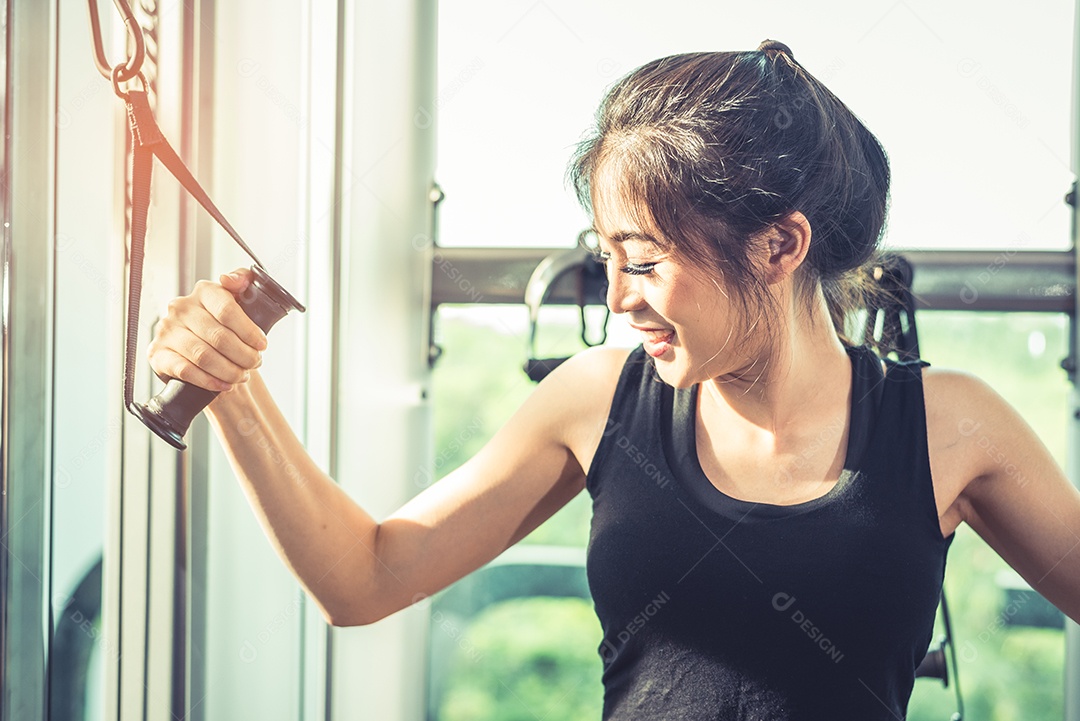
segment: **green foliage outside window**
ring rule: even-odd
[[[471,654],[453,660],[439,721],[594,721],[599,719],[602,699],[599,625],[589,603],[574,599],[531,598],[504,602],[486,609],[464,631]],[[1011,627],[1005,623],[1011,615],[995,577],[1008,566],[969,528],[962,525],[950,551],[945,586],[952,613],[967,717],[995,721],[1059,721],[1063,715],[1064,634],[1058,629]],[[1058,363],[1067,351],[1067,323],[1063,317],[1031,314],[922,313],[918,316],[922,356],[936,366],[964,369],[986,380],[1024,415],[1059,462],[1064,463],[1068,382]],[[436,366],[434,395],[436,478],[442,477],[476,453],[535,387],[520,370],[525,347],[523,334],[461,318],[438,320],[444,354]],[[588,537],[589,499],[584,492],[522,542],[584,547]],[[941,721],[954,710],[953,688],[944,689],[937,680],[917,680],[907,718],[911,721]],[[542,329],[544,356],[580,350],[576,325],[552,323]],[[936,635],[944,634],[939,620]]]

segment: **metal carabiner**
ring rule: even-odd
[[[104,78],[119,82],[124,82],[138,76],[145,57],[145,44],[142,32],[130,7],[125,0],[113,0],[114,4],[121,15],[128,32],[135,44],[134,53],[127,61],[126,65],[116,67],[121,69],[114,76],[114,69],[109,64],[104,51],[97,2],[96,0],[88,0],[90,18],[96,66]]]

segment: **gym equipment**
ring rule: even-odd
[[[536,339],[539,321],[539,311],[556,284],[563,276],[576,271],[576,292],[581,322],[581,340],[587,346],[602,345],[607,339],[606,325],[610,317],[610,308],[605,313],[599,340],[593,342],[588,337],[585,316],[587,301],[586,287],[602,282],[606,288],[606,280],[603,267],[595,261],[593,253],[585,244],[585,237],[593,231],[587,229],[578,234],[577,247],[551,254],[541,261],[531,275],[525,289],[524,300],[529,312],[530,323],[527,356],[523,369],[531,380],[539,382],[568,358],[564,357],[537,358],[536,353]],[[598,299],[603,302],[603,295]]]
[[[128,258],[129,274],[127,293],[126,344],[124,371],[124,402],[126,408],[157,435],[178,450],[187,448],[182,438],[193,420],[218,394],[176,379],[169,380],[162,391],[145,404],[134,402],[133,395],[144,250],[153,160],[155,155],[165,167],[253,260],[253,283],[238,299],[241,308],[265,333],[291,310],[305,311],[304,307],[267,273],[258,259],[220,212],[160,131],[149,103],[147,82],[141,71],[145,45],[141,30],[125,0],[113,0],[136,46],[132,58],[110,69],[103,48],[96,0],[88,0],[96,65],[103,76],[112,81],[115,92],[126,104],[132,147],[131,194],[131,245]],[[142,89],[123,90],[120,84],[135,79],[140,81]]]

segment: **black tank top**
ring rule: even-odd
[[[920,361],[888,361],[884,378],[878,357],[867,347],[847,347],[853,370],[848,450],[840,481],[822,497],[789,506],[747,502],[726,495],[711,484],[698,462],[695,434],[696,387],[677,390],[662,381],[640,345],[631,352],[620,375],[610,415],[587,478],[593,513],[587,561],[588,579],[603,632],[604,719],[623,721],[882,719],[904,718],[917,666],[928,650],[951,536],[941,537],[929,465]]]

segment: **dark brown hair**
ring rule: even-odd
[[[702,268],[716,268],[744,309],[766,311],[764,284],[749,257],[754,237],[797,209],[808,218],[813,234],[799,283],[809,304],[819,280],[837,333],[846,341],[845,317],[863,302],[871,276],[865,269],[874,262],[887,215],[890,175],[888,159],[880,143],[848,107],[797,62],[785,44],[766,39],[756,51],[692,53],[661,58],[636,69],[616,83],[599,106],[595,131],[579,145],[567,173],[581,204],[592,213],[592,193],[599,168],[617,179],[619,195],[629,209],[642,208],[649,218],[640,218],[674,244],[676,253]]]

